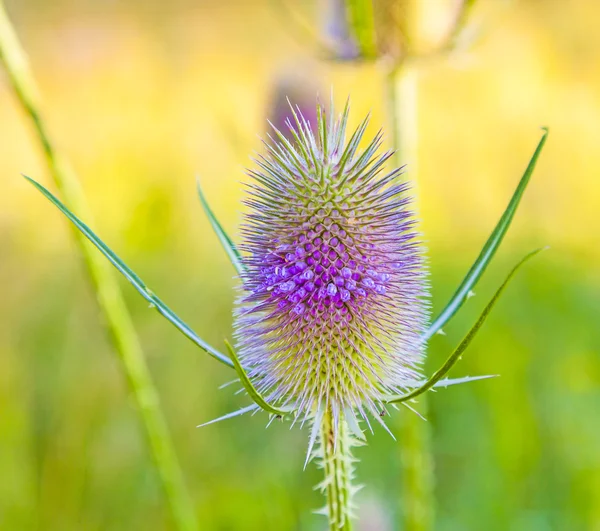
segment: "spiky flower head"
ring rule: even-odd
[[[293,138],[289,142],[276,128],[271,142],[265,143],[267,153],[256,161],[258,168],[250,171],[249,197],[244,203],[250,208],[242,226],[245,273],[237,305],[235,326],[239,357],[259,392],[273,400],[289,406],[309,419],[330,413],[336,425],[342,416],[355,428],[357,413],[364,418],[369,411],[379,418],[382,396],[401,392],[420,379],[418,369],[423,354],[419,338],[427,319],[426,273],[406,183],[400,182],[401,169],[383,172],[392,152],[377,155],[383,137],[380,131],[363,151],[358,150],[369,120],[363,121],[346,143],[348,104],[336,121],[318,105],[318,124],[315,132],[299,112],[293,111],[294,121],[288,123]]]

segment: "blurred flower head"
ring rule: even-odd
[[[287,69],[279,73],[273,85],[269,99],[268,115],[269,123],[289,140],[293,140],[292,130],[286,124],[293,119],[292,109],[289,102],[292,101],[311,128],[315,130],[317,122],[317,111],[314,101],[314,94],[320,93],[320,86],[314,80],[318,76],[310,65],[302,65],[294,64],[294,71]]]
[[[351,426],[356,426],[356,412],[365,418],[368,411],[378,416],[381,397],[415,385],[420,376],[417,367],[423,356],[419,335],[423,332],[428,314],[426,272],[406,183],[399,182],[400,168],[384,173],[384,166],[393,153],[377,154],[383,139],[379,132],[362,152],[358,148],[369,121],[365,119],[346,142],[348,106],[337,120],[319,106],[316,133],[300,112],[293,110],[293,122],[287,121],[292,140],[277,130],[253,169],[246,204],[249,208],[242,227],[245,270],[241,294],[237,302],[235,330],[240,359],[261,394],[290,406],[311,419],[331,410],[336,423],[343,414]]]

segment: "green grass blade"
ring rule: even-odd
[[[485,321],[504,290],[517,271],[524,263],[544,249],[544,248],[533,251],[525,256],[511,271],[485,308],[477,321],[458,346],[452,353],[441,368],[436,371],[428,381],[418,388],[404,395],[388,398],[385,403],[400,403],[414,398],[424,393],[436,385],[450,370],[460,358],[471,342]]]
[[[422,341],[427,341],[437,332],[453,317],[463,304],[491,261],[510,225],[526,188],[547,138],[548,130],[543,127],[544,133],[505,211],[478,256],[460,285],[444,309],[436,318],[422,337]]]
[[[136,406],[138,418],[173,521],[173,529],[180,531],[196,531],[198,527],[194,506],[189,495],[168,427],[161,409],[159,395],[155,387],[130,315],[114,274],[86,238],[73,227],[74,239],[84,263],[87,279],[93,291],[120,368]],[[40,147],[49,173],[67,205],[81,213],[88,213],[86,201],[76,174],[72,170],[68,161],[56,148],[42,115],[39,91],[25,52],[13,27],[2,0],[0,0],[0,64],[5,68],[8,84],[12,87],[18,103],[31,124],[34,134],[34,140]]]
[[[260,408],[269,413],[282,417],[290,413],[290,409],[280,409],[275,407],[268,403],[264,397],[257,390],[252,383],[249,377],[240,362],[235,351],[228,341],[225,341],[230,356],[242,384],[252,399]]]
[[[160,398],[154,384],[129,312],[114,274],[86,238],[73,227],[74,239],[85,267],[87,279],[93,291],[122,374],[135,404],[139,421],[173,521],[173,529],[180,531],[194,531],[198,529],[195,512],[160,404]],[[66,158],[57,150],[42,115],[39,91],[25,52],[13,27],[2,0],[0,0],[0,64],[4,67],[8,83],[13,89],[17,102],[30,122],[34,133],[34,142],[38,144],[44,157],[49,173],[67,205],[81,213],[88,213],[86,200],[77,177]]]
[[[229,237],[213,213],[205,197],[200,184],[200,180],[197,178],[197,191],[202,207],[210,222],[213,229],[236,271],[241,278],[245,270],[241,257],[234,243]]]
[[[234,366],[231,360],[205,342],[167,306],[149,289],[136,273],[131,270],[114,252],[95,235],[93,231],[78,218],[57,198],[43,186],[25,175],[23,176],[32,184],[64,214],[75,226],[114,266],[158,312],[168,320],[195,344],[214,358],[230,367]]]

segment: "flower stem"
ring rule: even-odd
[[[395,64],[386,74],[385,83],[387,114],[389,118],[392,135],[392,145],[395,152],[394,164],[397,168],[407,164],[407,170],[414,181],[412,192],[416,196],[415,192],[417,168],[418,121],[417,104],[418,106],[417,75],[415,68],[405,63]]]
[[[341,417],[336,430],[332,413],[329,409],[323,416],[320,437],[322,465],[325,477],[321,485],[326,495],[326,502],[325,513],[329,519],[329,531],[351,531],[351,511],[352,507],[351,500],[353,492],[351,483],[353,476],[353,459],[351,453],[351,440],[345,420]]]
[[[434,492],[433,459],[431,453],[430,430],[427,423],[410,411],[404,411],[399,432],[399,438],[401,447],[402,485],[402,529],[406,531],[430,531],[433,527],[435,514],[434,509]],[[424,395],[420,401],[420,414],[426,414],[427,404]]]
[[[115,278],[109,268],[82,235],[76,232],[75,236],[85,263],[90,282],[96,294],[97,301],[104,318],[106,327],[119,358],[128,384],[136,402],[139,415],[177,530],[190,531],[197,529],[194,511],[186,489],[167,426],[159,406],[159,399],[129,314]],[[65,159],[56,150],[41,115],[37,88],[24,51],[8,17],[2,0],[0,0],[0,62],[4,65],[10,82],[19,102],[32,122],[52,177],[69,208],[86,218],[91,219],[82,190],[76,176]]]
[[[433,492],[434,487],[433,462],[430,446],[430,432],[429,425],[416,415],[408,411],[403,411],[400,427],[399,440],[401,454],[402,516],[401,528],[405,531],[428,531],[433,528],[435,511]],[[413,192],[417,198],[416,191],[418,128],[417,99],[418,93],[417,72],[406,63],[395,66],[386,76],[387,111],[391,121],[393,145],[396,155],[396,165],[408,164],[408,172],[414,183]],[[420,399],[420,410],[423,415],[427,413],[427,395],[422,395]]]

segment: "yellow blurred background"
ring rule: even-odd
[[[550,127],[550,137],[513,225],[497,257],[471,299],[442,336],[432,338],[427,367],[431,372],[462,337],[510,266],[528,250],[545,245],[552,247],[521,272],[452,376],[501,373],[500,379],[449,388],[430,397],[440,530],[600,530],[600,31],[600,4],[593,0],[480,0],[470,21],[473,45],[418,70],[418,171],[407,174],[418,183],[422,228],[429,247],[435,310],[441,308],[472,262],[502,212],[539,139],[541,125]],[[383,97],[383,65],[319,61],[313,45],[300,36],[272,0],[171,1],[11,0],[5,2],[39,80],[49,127],[81,178],[100,236],[206,340],[218,346],[230,335],[234,274],[197,202],[194,178],[199,174],[214,211],[236,241],[244,170],[260,147],[276,86],[297,86],[328,99],[331,88],[339,105],[350,95],[353,124],[372,110],[371,133],[388,126]],[[130,397],[103,329],[65,220],[19,176],[21,172],[50,184],[30,126],[0,71],[0,530],[168,530],[170,522]],[[324,521],[310,512],[320,506],[315,466],[302,470],[308,432],[275,423],[265,432],[265,417],[243,417],[200,429],[194,426],[247,404],[247,398],[217,387],[231,379],[231,373],[194,348],[123,282],[123,288],[156,381],[202,530],[321,530]],[[359,452],[360,530],[399,529],[399,446],[380,429]],[[448,22],[451,2],[423,0],[421,29],[426,45],[434,41]],[[290,0],[288,5],[320,31],[318,4]]]

